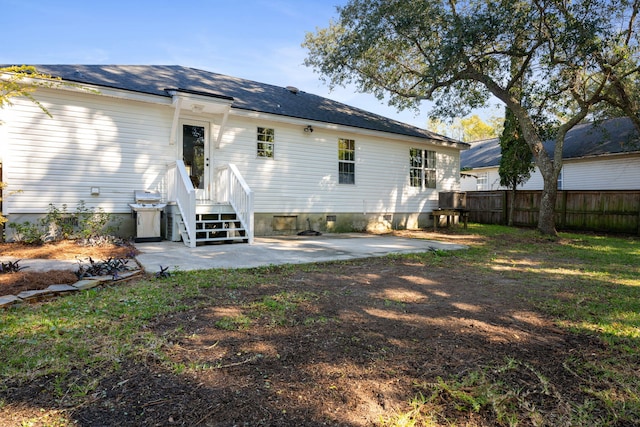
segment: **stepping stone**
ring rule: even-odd
[[[74,287],[79,290],[86,290],[94,288],[100,285],[101,285],[102,282],[92,279],[84,279],[72,285]]]
[[[119,273],[118,274],[116,281],[123,280],[130,278],[137,275],[141,273],[141,270],[136,270],[132,271]]]
[[[85,280],[92,280],[96,281],[100,283],[109,282],[113,282],[113,276],[111,275],[103,275],[105,276],[86,277]]]
[[[49,290],[55,293],[62,293],[75,292],[79,290],[78,288],[71,285],[63,284],[55,284],[57,285],[52,285],[47,288],[47,290]]]
[[[16,296],[19,298],[26,301],[29,301],[38,299],[54,295],[55,294],[51,291],[44,289],[46,290],[39,290],[25,291],[21,292]]]
[[[0,308],[3,308],[7,307],[16,303],[22,302],[22,299],[17,297],[13,295],[6,295],[8,296],[4,296],[0,297]]]

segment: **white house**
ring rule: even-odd
[[[165,237],[193,246],[198,242],[233,239],[251,240],[254,235],[292,234],[303,230],[340,231],[388,228],[415,228],[427,226],[432,209],[437,208],[439,191],[460,191],[460,151],[467,148],[467,144],[290,87],[280,87],[179,66],[37,65],[38,71],[62,78],[68,85],[39,89],[34,95],[51,114],[51,119],[27,99],[14,99],[13,106],[0,110],[2,181],[7,184],[1,211],[12,222],[30,221],[46,213],[50,204],[72,208],[81,200],[91,209],[102,209],[124,220],[119,234],[132,236],[135,227],[130,207],[136,190],[158,191],[167,207],[163,215]]]
[[[617,118],[598,123],[579,124],[567,133],[563,149],[563,167],[558,182],[558,188],[562,190],[640,190],[640,137],[629,118]],[[500,185],[499,168],[501,153],[498,138],[471,143],[471,148],[461,154],[462,177],[461,182],[461,191],[476,191],[506,189]],[[541,190],[543,186],[542,176],[536,166],[529,180],[517,188],[527,190]],[[551,144],[544,144],[548,152],[553,149]]]

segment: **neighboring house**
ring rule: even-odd
[[[39,89],[34,96],[51,113],[52,119],[27,99],[13,99],[13,105],[0,111],[2,181],[7,183],[2,210],[12,223],[32,220],[47,213],[50,203],[59,208],[65,203],[71,211],[80,200],[90,209],[102,209],[124,220],[119,234],[132,235],[135,229],[129,204],[134,202],[134,190],[157,191],[168,205],[163,216],[165,237],[194,246],[198,242],[232,239],[251,240],[254,235],[291,234],[305,230],[330,231],[425,227],[430,220],[428,215],[438,205],[438,192],[459,190],[460,151],[469,148],[467,144],[293,88],[275,86],[178,66],[44,65],[36,69],[75,84]]]
[[[563,149],[563,167],[558,182],[558,188],[564,190],[640,190],[640,138],[630,119],[626,118],[616,118],[597,123],[579,124],[567,133]],[[462,176],[461,181],[461,191],[474,191],[506,189],[500,185],[499,168],[501,153],[498,138],[471,143],[471,149],[461,153]],[[529,180],[517,188],[527,190],[541,190],[543,186],[542,176],[536,166]],[[553,144],[549,143],[544,145],[548,152],[553,149]]]

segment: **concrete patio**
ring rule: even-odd
[[[429,240],[405,238],[385,235],[374,235],[354,233],[345,234],[329,234],[318,236],[298,236],[264,237],[256,238],[254,244],[224,244],[200,246],[188,249],[182,242],[161,241],[161,242],[135,243],[141,253],[136,258],[148,273],[159,271],[160,267],[185,271],[192,270],[218,268],[248,268],[273,265],[311,263],[316,262],[374,257],[397,253],[412,253],[423,252],[434,249],[443,250],[455,250],[466,249],[466,246]]]

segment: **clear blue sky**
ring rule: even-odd
[[[337,18],[336,6],[347,4],[346,0],[92,0],[0,0],[1,21],[0,28],[0,64],[136,64],[181,65],[281,86],[295,86],[304,91],[326,97],[420,127],[425,127],[428,114],[428,104],[424,105],[419,115],[409,111],[399,112],[369,95],[356,93],[353,89],[337,88],[331,93],[314,72],[302,64],[307,54],[301,46],[306,32],[326,27],[332,18]]]

